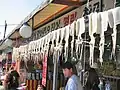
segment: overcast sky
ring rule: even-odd
[[[0,39],[2,39],[4,34],[4,29],[5,19],[8,25],[6,35],[12,31],[14,27],[15,29],[16,25],[12,25],[12,26],[8,24],[19,24],[23,19],[24,21],[24,18],[32,12],[37,6],[41,4],[44,0],[0,0]]]

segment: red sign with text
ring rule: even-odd
[[[45,55],[44,57],[43,66],[42,79],[42,84],[45,88],[46,84],[47,72],[47,56]]]

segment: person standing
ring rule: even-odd
[[[5,81],[7,85],[7,90],[17,90],[17,89],[19,85],[19,77],[20,77],[18,72],[16,70],[15,71],[13,67],[11,67],[7,75],[6,76],[6,80]]]
[[[84,81],[85,79],[84,84],[84,90],[100,90],[99,86],[98,88],[99,83],[100,83],[98,74],[95,69],[95,66],[94,68],[89,66],[89,64],[87,63],[85,63],[85,72],[83,76],[84,76]]]
[[[67,84],[66,85],[65,90],[83,90],[81,83],[79,79],[76,75],[77,74],[74,74],[73,68],[74,68],[72,64],[73,63],[67,62],[65,62],[62,67],[63,69],[63,73],[66,78],[68,78]]]

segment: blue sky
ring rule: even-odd
[[[0,39],[4,38],[3,37],[4,27],[5,19],[7,22],[7,24],[19,24],[23,19],[24,21],[24,18],[32,12],[37,6],[41,4],[44,0],[0,0]],[[7,31],[6,35],[12,31],[13,29],[13,28],[17,27],[15,25],[11,26],[8,25],[7,30]],[[4,26],[1,26],[2,25]]]

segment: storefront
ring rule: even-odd
[[[95,64],[96,64],[100,63],[100,67],[104,65],[104,61],[106,61],[109,59],[110,55],[115,53],[114,50],[111,54],[108,49],[111,47],[107,48],[105,47],[109,45],[109,43],[114,43],[112,44],[116,45],[111,38],[110,27],[108,27],[108,20],[104,21],[104,19],[109,18],[105,13],[103,18],[101,10],[108,12],[111,10],[107,10],[114,7],[114,3],[109,3],[108,0],[105,0],[102,2],[104,7],[101,6],[101,0],[92,0],[88,3],[84,5],[85,2],[73,1],[68,4],[64,3],[58,4],[59,3],[55,0],[55,1],[48,3],[47,5],[45,4],[44,8],[40,9],[39,9],[32,14],[24,20],[20,26],[18,26],[16,30],[9,36],[10,38],[11,39],[15,41],[13,44],[15,46],[13,49],[13,53],[12,60],[15,60],[17,65],[16,70],[20,73],[21,77],[27,77],[25,78],[21,78],[21,82],[25,82],[27,78],[27,82],[26,83],[28,87],[28,90],[36,90],[38,83],[43,85],[44,86],[46,90],[57,90],[61,88],[62,87],[64,87],[65,83],[63,83],[64,77],[62,73],[61,67],[62,63],[69,60],[70,61],[77,67],[77,73],[78,73],[83,69],[84,69],[85,62],[88,62],[92,68]],[[29,26],[31,26],[33,31],[31,36],[27,38],[21,38],[20,33],[19,35],[19,30],[26,21]],[[97,15],[101,15],[101,20],[98,16],[99,21],[93,21],[92,19],[96,17],[95,14]],[[102,31],[104,28],[100,25],[104,25],[101,23],[105,23],[105,29],[107,30]],[[112,49],[115,46],[111,46]],[[92,12],[94,12],[92,17]],[[110,23],[109,21],[109,25],[111,25]],[[79,4],[75,4],[78,3],[79,2]],[[56,10],[53,9],[56,8]],[[118,42],[117,45],[119,45]]]

